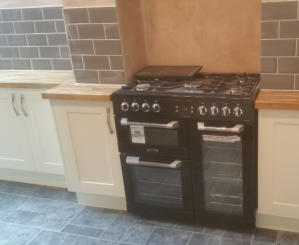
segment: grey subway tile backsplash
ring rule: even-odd
[[[67,28],[67,37],[70,39],[78,39],[79,35],[78,34],[77,25],[68,25]]]
[[[53,70],[51,69],[63,70],[67,69],[71,70],[71,62],[62,10],[61,6],[55,7],[46,7],[6,9],[0,9],[0,69],[5,69],[28,70],[34,69],[43,70]]]
[[[36,32],[39,33],[55,33],[56,31],[55,22],[53,21],[36,21],[35,24]]]
[[[27,40],[28,46],[47,46],[47,38],[46,34],[29,34],[25,37],[27,37]]]
[[[19,56],[18,48],[16,47],[0,47],[0,59],[3,58],[18,58]]]
[[[111,70],[122,70],[124,69],[123,64],[123,57],[121,56],[110,56],[109,58],[110,60]]]
[[[295,89],[298,90],[299,90],[299,75],[296,75],[295,78]]]
[[[70,52],[68,47],[60,47],[60,54],[62,58],[70,58]]]
[[[23,20],[42,20],[43,18],[42,9],[40,8],[25,8],[21,10],[22,12]]]
[[[118,83],[116,84],[125,82],[124,81],[124,72],[122,71],[99,71],[100,82],[103,83],[111,83],[109,84]]]
[[[94,43],[95,53],[101,55],[122,55],[121,46],[120,40],[95,40]]]
[[[73,68],[74,69],[83,69],[83,61],[81,56],[76,56],[72,55],[71,57]]]
[[[100,24],[78,24],[77,26],[78,30],[78,34],[79,34],[78,38],[81,39],[105,39],[105,37],[104,26]]]
[[[118,28],[118,24],[107,24],[103,25],[105,26],[105,32],[107,39],[120,39],[120,37]]]
[[[39,49],[40,57],[43,58],[59,58],[60,56],[60,51],[58,47],[40,47]]]
[[[0,34],[13,34],[14,32],[14,26],[12,22],[0,22]]]
[[[85,8],[71,8],[69,9],[64,9],[64,18],[66,22],[66,23],[70,24],[71,23],[89,23],[89,21],[88,10]]]
[[[5,70],[12,69],[12,67],[11,60],[4,59],[0,59],[0,69]]]
[[[49,59],[32,59],[31,62],[32,62],[32,66],[33,70],[52,70],[51,60]]]
[[[88,83],[95,84],[99,83],[97,71],[78,70],[74,70],[75,78],[76,78],[76,82],[81,83]]]
[[[275,57],[269,57],[271,58],[264,57],[263,59],[262,57],[261,64],[261,72],[264,73],[276,73],[277,71],[277,58]]]
[[[47,34],[48,40],[48,44],[51,46],[66,46],[68,45],[67,38],[65,33],[55,33],[53,34]]]
[[[25,35],[21,34],[23,35],[8,35],[6,36],[7,40],[7,46],[26,46],[27,44],[27,43]]]
[[[35,31],[34,24],[33,20],[32,22],[14,22],[14,23],[13,26],[14,24],[15,33],[34,33]]]
[[[278,59],[278,72],[281,73],[286,73],[290,74],[291,73],[295,74],[299,74],[299,57],[283,57]]]
[[[62,8],[63,7],[47,7],[42,9],[43,13],[44,19],[63,19]]]
[[[81,9],[72,8],[64,10],[64,14],[66,23],[67,35],[70,47],[70,51],[72,59],[72,66],[74,70],[76,81],[80,83],[124,83],[124,75],[122,58],[122,54],[116,11],[116,7],[96,7],[94,8],[79,8]]]
[[[1,12],[2,17],[2,21],[18,21],[22,20],[21,10],[19,9],[2,9]]]
[[[297,21],[281,21],[280,24],[280,37],[283,38],[299,38],[299,20]]]
[[[71,53],[74,54],[94,54],[93,44],[91,40],[71,40],[69,41],[70,49]]]
[[[56,20],[55,23],[56,28],[57,32],[61,32],[65,33],[66,32],[64,20]]]
[[[54,70],[69,70],[73,69],[71,67],[71,63],[70,59],[52,59],[53,69]]]
[[[278,20],[293,19],[297,19],[297,13],[298,1],[282,1],[280,2],[266,2],[262,3],[262,20]]]
[[[262,25],[262,39],[274,39],[278,38],[278,30],[279,22],[277,21],[271,21],[269,22],[263,22]]]
[[[0,46],[1,46],[4,47],[2,46],[7,46],[7,42],[6,37],[5,35],[0,35]]]
[[[270,89],[299,89],[296,85],[296,78],[299,73],[299,53],[298,49],[299,31],[299,16],[297,15],[298,7],[298,1],[280,1],[278,2],[266,2],[262,3],[262,49],[261,53],[262,57],[261,63],[262,81],[262,87]]]
[[[110,69],[109,60],[107,56],[83,56],[83,58],[84,68],[90,70],[88,69],[101,70],[108,70]]]
[[[20,57],[23,58],[39,58],[39,52],[37,47],[20,47],[19,49]]]
[[[272,74],[262,74],[261,77],[261,88],[266,89],[272,89],[289,90],[294,88],[294,75],[273,74]]]
[[[12,62],[12,69],[17,70],[31,70],[31,64],[30,59],[13,59]]]
[[[114,7],[102,7],[98,8],[90,8],[88,9],[91,23],[117,23],[117,19],[116,8]]]
[[[262,40],[262,56],[293,56],[295,55],[296,45],[296,40]]]

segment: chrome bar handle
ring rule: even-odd
[[[110,119],[111,115],[111,111],[109,107],[107,107],[106,110],[107,124],[110,134],[113,134],[114,133],[113,128],[112,128]]]
[[[137,122],[129,122],[127,118],[122,118],[120,122],[122,126],[141,126],[153,128],[171,129],[175,129],[179,127],[179,122],[177,121],[172,121],[166,124],[151,123]]]
[[[126,159],[126,164],[131,165],[142,166],[155,167],[166,168],[173,169],[177,169],[181,167],[183,163],[179,160],[174,160],[172,163],[168,164],[161,163],[157,162],[152,162],[140,161],[140,158],[136,156],[127,156]]]
[[[197,125],[198,130],[201,131],[205,131],[222,132],[235,133],[239,133],[243,131],[244,130],[244,126],[239,124],[234,126],[235,127],[230,128],[224,127],[214,127],[204,126],[206,125],[202,122],[198,122]]]
[[[12,94],[11,95],[11,101],[13,109],[16,115],[16,116],[20,116],[20,114],[16,107],[15,101],[16,97],[14,93]]]
[[[24,107],[24,100],[25,98],[23,94],[22,93],[20,97],[21,103],[21,108],[26,118],[27,116],[28,118],[28,114]]]

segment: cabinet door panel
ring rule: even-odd
[[[62,147],[69,187],[72,191],[103,195],[124,196],[124,190],[120,163],[115,132],[110,133],[107,124],[107,107],[111,112],[111,124],[114,130],[114,123],[113,121],[111,103],[100,102],[74,101],[53,101],[56,122]]]
[[[34,170],[34,165],[31,151],[26,128],[25,126],[23,117],[21,113],[17,116],[13,108],[11,96],[13,94],[15,94],[15,104],[16,108],[20,113],[20,108],[17,94],[13,91],[9,91],[5,92],[1,92],[0,97],[0,138],[0,167],[5,168],[11,169],[26,170]]]
[[[41,91],[37,90],[38,91],[24,91],[24,97],[23,108],[28,112],[28,117],[25,117],[28,130],[31,136],[31,143],[34,154],[36,161],[36,167],[37,171],[41,172],[57,174],[62,174],[64,173],[62,156],[61,155],[57,133],[53,115],[51,106],[49,101],[41,98]]]
[[[260,213],[273,215],[292,218],[299,218],[299,148],[299,113],[295,111],[260,111],[259,126],[259,211]]]

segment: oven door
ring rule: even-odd
[[[133,155],[121,154],[121,158],[126,194],[128,209],[131,212],[138,213],[142,215],[146,215],[158,218],[167,218],[185,221],[192,221],[194,216],[193,209],[191,174],[190,161],[175,158],[157,157],[145,157]]]
[[[254,196],[253,191],[255,187],[254,182],[255,179],[253,175],[255,164],[253,164],[253,143],[250,136],[250,127],[242,124],[237,124],[217,123],[211,124],[203,122],[197,122],[192,147],[192,160],[194,187],[195,208],[199,216],[199,220],[213,222],[213,219],[233,223],[237,220],[254,220]]]
[[[126,118],[122,117],[120,118],[116,117],[116,121],[118,137],[119,148],[120,152],[125,153],[134,153],[145,154],[187,156],[188,152],[185,141],[185,137],[183,133],[183,128],[184,126],[182,122],[178,120],[164,119],[160,119],[130,118]]]

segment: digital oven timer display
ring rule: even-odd
[[[194,113],[193,106],[192,107],[190,102],[190,104],[188,103],[184,103],[186,104],[180,104],[175,106],[175,110],[177,114],[178,113],[186,115],[190,115]]]

